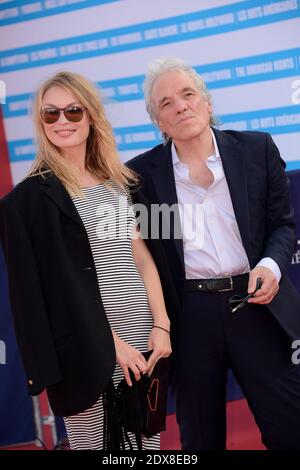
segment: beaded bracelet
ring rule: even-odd
[[[160,326],[155,325],[151,328],[157,328],[162,330],[168,333],[169,335],[170,333],[171,332],[166,329]]]

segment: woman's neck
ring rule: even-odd
[[[76,169],[78,173],[78,175],[83,175],[87,172],[86,167],[85,161],[86,157],[86,145],[82,146],[77,146],[73,148],[68,148],[63,151],[63,155],[65,159],[69,161]]]

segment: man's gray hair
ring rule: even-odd
[[[208,103],[212,105],[212,100],[211,96],[201,75],[198,74],[193,68],[189,66],[182,60],[175,57],[169,58],[161,58],[156,60],[149,64],[144,83],[144,92],[147,112],[148,112],[152,121],[157,125],[156,112],[153,108],[151,96],[153,87],[155,82],[163,73],[171,71],[182,71],[192,78],[197,89]],[[211,114],[210,123],[212,125],[217,123],[216,118]]]

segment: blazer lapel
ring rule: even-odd
[[[224,132],[213,129],[217,142],[231,198],[235,215],[239,229],[244,248],[251,265],[250,240],[249,236],[250,232],[248,204],[247,180],[245,156],[239,142],[233,136],[229,135]]]
[[[170,236],[174,243],[183,266],[184,266],[183,244],[178,203],[174,175],[171,153],[171,144],[168,144],[160,149],[159,154],[153,162],[152,178],[157,197],[160,204],[166,204],[170,207],[174,205],[174,224],[172,219],[165,220],[166,228],[170,227]],[[178,238],[175,238],[176,234]]]
[[[63,185],[56,176],[50,173],[44,177],[39,176],[39,183],[43,186],[48,197],[52,199],[62,212],[76,223],[80,225],[84,228],[83,223],[75,206],[69,194]]]

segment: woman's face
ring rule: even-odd
[[[63,112],[60,112],[59,118],[56,122],[48,124],[42,121],[46,135],[51,142],[60,149],[70,149],[85,145],[89,134],[90,126],[90,121],[88,113],[86,109],[82,115],[82,119],[77,122],[72,122],[66,118]],[[59,86],[54,86],[45,92],[42,101],[42,109],[67,108],[85,108],[76,98],[72,93]],[[76,115],[76,110],[73,109],[70,114],[75,113]]]

